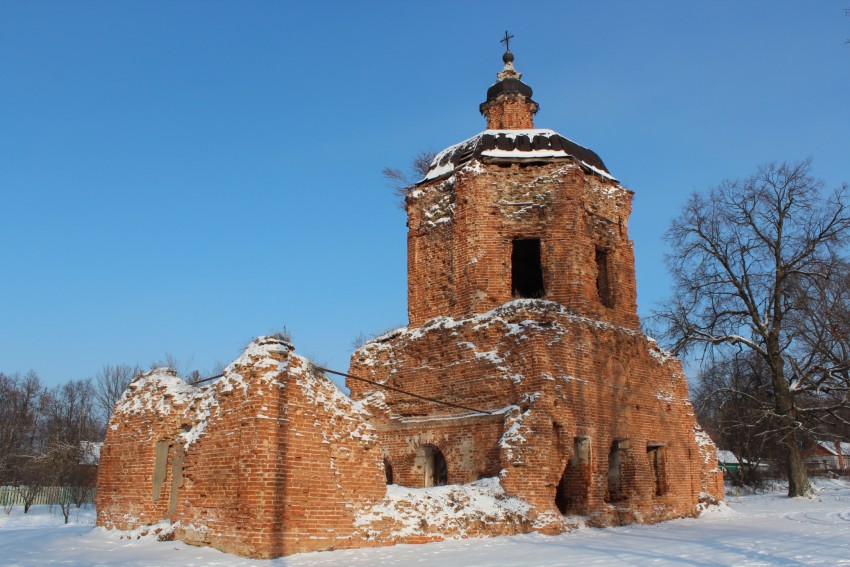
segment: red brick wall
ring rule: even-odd
[[[130,529],[164,520],[174,486],[174,449],[170,453],[159,499],[152,501],[156,440],[168,440],[174,448],[185,448],[185,461],[176,469],[183,478],[176,488],[176,508],[167,520],[181,523],[176,535],[184,540],[211,545],[223,550],[255,557],[273,557],[296,552],[350,546],[355,512],[384,497],[385,487],[381,454],[373,428],[364,421],[365,416],[327,379],[311,369],[304,359],[288,352],[281,342],[266,338],[248,348],[254,355],[244,355],[230,367],[226,376],[202,390],[188,387],[172,375],[166,382],[154,375],[135,382],[135,391],[121,402],[113,417],[102,453],[97,502],[99,525]]]
[[[511,251],[513,238],[540,238],[545,298],[560,303],[581,315],[631,328],[638,328],[633,244],[628,237],[628,220],[631,210],[632,193],[609,180],[584,173],[579,166],[566,159],[553,163],[524,166],[520,165],[480,164],[465,168],[448,179],[431,181],[421,185],[408,201],[408,311],[411,325],[417,326],[438,315],[458,317],[485,312],[512,299],[511,278]],[[597,291],[596,247],[609,250],[609,277],[614,299],[613,307],[605,306]]]
[[[538,110],[538,105],[519,94],[502,94],[494,101],[484,107],[482,111],[487,122],[487,128],[496,130],[507,129],[534,129],[533,116]]]
[[[457,418],[471,412],[445,407],[390,391],[383,392],[385,403],[396,417],[387,419],[378,427],[398,482],[417,486],[418,479],[404,476],[420,443],[437,445],[447,457],[449,478],[472,479],[480,472],[500,471],[506,491],[533,504],[541,512],[554,511],[557,491],[568,462],[573,458],[576,437],[590,438],[591,447],[586,494],[581,494],[584,510],[599,524],[633,521],[650,521],[694,514],[701,491],[723,497],[716,483],[716,462],[706,458],[693,433],[696,425],[683,374],[677,360],[666,357],[639,332],[573,315],[562,306],[547,301],[521,300],[501,307],[487,314],[460,319],[439,318],[422,327],[400,331],[363,346],[352,358],[351,373],[441,400],[494,412],[494,416]],[[621,466],[623,501],[615,503],[622,510],[610,510],[606,501],[609,448],[615,440],[628,441]],[[476,454],[464,465],[453,456],[461,453],[463,439],[475,439]],[[662,479],[657,479],[647,449],[662,445],[659,471]],[[368,395],[374,388],[359,382],[348,381],[355,399]],[[665,488],[661,496],[655,495],[659,481]],[[492,460],[498,450],[498,465]]]
[[[98,485],[96,505],[99,525],[121,529],[133,529],[142,525],[152,524],[164,519],[169,505],[171,480],[170,461],[165,467],[166,476],[162,483],[159,498],[153,501],[153,481],[155,458],[155,446],[158,441],[171,441],[180,430],[181,414],[186,408],[181,399],[176,399],[168,384],[157,379],[152,375],[134,381],[110,421],[105,442],[101,449],[98,473]],[[165,377],[177,380],[173,371]]]
[[[588,516],[592,525],[653,521],[696,514],[697,502],[723,497],[713,444],[697,426],[680,365],[638,331],[633,245],[627,233],[633,193],[571,158],[508,163],[485,157],[444,178],[421,183],[408,197],[408,262],[410,327],[378,338],[353,353],[350,373],[467,408],[448,407],[350,380],[351,395],[373,411],[370,417],[279,339],[267,336],[256,340],[220,379],[200,389],[188,386],[171,374],[157,371],[136,381],[115,410],[101,456],[97,501],[99,525],[128,529],[161,521],[178,522],[178,538],[253,557],[272,557],[297,552],[439,538],[442,530],[455,535],[503,534],[535,529],[555,533],[567,526],[557,506]],[[444,454],[449,483],[465,483],[496,475],[507,493],[533,505],[532,513],[507,511],[500,523],[486,520],[480,510],[466,510],[454,527],[424,525],[395,531],[424,504],[392,500],[385,487],[384,460],[392,465],[394,483],[417,486],[425,482],[415,454],[425,446],[435,446]],[[513,239],[539,239],[545,296],[541,299],[514,299],[511,281]],[[489,128],[532,128],[536,103],[507,94],[484,106]],[[610,295],[599,292],[599,263],[605,255]],[[582,459],[576,454],[577,439],[585,440],[590,448]],[[616,468],[609,457],[613,444],[619,448]]]

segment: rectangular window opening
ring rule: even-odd
[[[609,451],[608,458],[607,485],[607,491],[604,500],[607,503],[612,503],[627,500],[627,494],[625,488],[627,483],[624,477],[626,472],[624,465],[627,458],[627,451],[629,448],[629,440],[614,440]]]
[[[590,463],[590,454],[591,446],[590,439],[586,437],[574,437],[574,452],[576,464],[586,465],[586,464]]]
[[[597,271],[596,285],[599,298],[603,305],[610,308],[614,306],[614,298],[611,285],[609,270],[609,251],[603,248],[597,246],[595,252],[595,260]]]
[[[540,239],[513,239],[511,259],[512,273],[512,292],[514,297],[521,298],[541,298],[545,295],[541,257],[541,250]]]
[[[668,489],[665,476],[663,444],[652,443],[648,443],[647,448],[647,455],[650,468],[652,472],[655,485],[655,496],[661,496],[665,495]]]

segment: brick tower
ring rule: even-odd
[[[696,423],[679,362],[661,350],[639,330],[633,248],[627,232],[633,192],[620,186],[597,154],[550,130],[533,128],[538,105],[514,65],[510,50],[503,55],[504,66],[480,107],[488,129],[437,154],[424,178],[412,187],[407,197],[409,325],[366,343],[352,357],[351,374],[454,405],[443,405],[349,380],[352,398],[365,400],[373,412],[383,445],[388,478],[407,486],[462,483],[497,475],[507,492],[534,504],[540,516],[539,529],[556,530],[563,515],[586,514],[598,523],[657,520],[694,514],[700,493],[721,497],[712,445]]]
[[[626,230],[631,208],[632,192],[620,187],[597,155],[550,130],[533,128],[533,116],[539,107],[531,98],[532,91],[513,68],[513,55],[508,51],[504,55],[505,65],[480,107],[489,129],[438,154],[424,180],[418,183],[408,199],[408,248],[409,320],[413,326],[439,315],[457,317],[486,312],[515,298],[541,298],[554,301],[580,315],[634,329],[638,327],[633,249]]]
[[[628,225],[633,193],[618,184],[597,154],[549,130],[533,128],[538,106],[506,51],[503,68],[480,107],[488,129],[436,155],[426,175],[407,194],[409,270],[409,325],[368,342],[352,354],[348,397],[282,336],[259,337],[220,375],[190,385],[169,368],[137,375],[114,409],[101,455],[97,496],[98,525],[154,533],[253,557],[271,557],[306,551],[535,531],[554,533],[569,529],[578,514],[592,525],[653,521],[695,515],[701,502],[723,498],[714,445],[696,424],[680,363],[641,333],[637,316],[634,263]]]

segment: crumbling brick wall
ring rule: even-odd
[[[98,524],[127,529],[167,520],[181,539],[255,557],[272,557],[302,551],[541,530],[550,534],[568,529],[571,514],[585,515],[595,525],[656,521],[696,514],[699,504],[723,498],[714,445],[696,423],[681,365],[639,331],[633,246],[627,233],[633,193],[616,182],[597,155],[549,130],[531,130],[537,106],[507,52],[504,67],[480,108],[490,129],[437,155],[425,178],[407,195],[409,326],[372,340],[352,354],[350,373],[391,388],[349,380],[352,402],[285,342],[271,336],[258,339],[214,382],[199,389],[186,384],[170,371],[158,370],[138,378],[116,407],[102,453],[98,489]],[[424,493],[398,487],[442,485]]]
[[[539,164],[471,162],[448,177],[429,180],[417,186],[408,199],[408,309],[411,326],[416,326],[441,315],[456,317],[485,312],[514,299],[511,274],[511,248],[514,240],[520,238],[540,238],[545,298],[558,302],[580,315],[630,328],[638,328],[633,244],[628,238],[628,222],[633,194],[609,178],[584,172],[581,166],[567,159]],[[598,290],[597,251],[605,251],[610,299],[606,305]]]
[[[556,509],[593,515],[599,523],[655,519],[694,514],[700,493],[717,494],[715,463],[705,461],[694,433],[696,425],[681,369],[638,331],[633,246],[627,234],[632,195],[607,174],[575,159],[520,159],[493,152],[492,157],[480,156],[417,185],[408,197],[409,301],[410,327],[375,339],[353,355],[350,373],[429,397],[488,411],[503,416],[499,470],[506,490],[533,504],[542,514]],[[388,391],[384,402],[391,409],[379,428],[393,467],[395,478],[404,480],[419,434],[411,426],[420,415],[422,432],[439,416],[456,420],[453,435],[441,438],[440,451],[450,456],[458,451],[454,438],[476,434],[478,416],[457,417],[460,411]],[[513,251],[518,239],[539,241],[539,263],[543,284],[540,300],[517,300]],[[567,463],[576,459],[575,448],[582,439],[590,446],[587,457],[571,470]],[[448,459],[449,476],[465,478],[471,469]],[[373,388],[349,381],[354,398],[370,395]],[[475,152],[475,143],[465,142],[458,151]],[[483,469],[496,469],[490,461]]]
[[[137,378],[118,405],[110,423],[100,470],[97,507],[99,525],[131,529],[165,520],[179,523],[176,532],[178,538],[253,557],[274,557],[295,552],[350,546],[355,514],[384,497],[385,485],[381,455],[373,427],[365,423],[367,415],[304,359],[290,352],[291,345],[267,336],[253,343],[219,380],[201,389],[187,385],[171,371],[157,370]]]
[[[437,446],[447,456],[448,478],[469,478],[479,472],[448,456],[460,453],[459,439],[477,438],[479,455],[468,460],[489,472],[498,470],[506,491],[533,505],[540,514],[558,512],[559,486],[569,482],[571,461],[577,465],[569,512],[591,515],[598,524],[657,520],[694,515],[701,492],[717,495],[716,463],[701,459],[701,447],[683,373],[678,362],[637,331],[577,316],[559,304],[543,300],[516,300],[487,313],[462,319],[438,318],[423,327],[399,330],[365,345],[352,356],[352,374],[448,402],[492,412],[489,416],[441,406],[389,390],[382,394],[384,405],[390,409],[378,429],[392,464],[394,476],[401,484],[418,481],[404,476],[422,439]],[[613,500],[609,492],[609,455],[614,442],[620,443],[619,489]],[[353,398],[367,396],[374,388],[350,380]],[[590,448],[579,468],[575,447],[585,439]],[[498,465],[492,462],[494,448],[500,452]],[[452,422],[449,436],[440,428]]]

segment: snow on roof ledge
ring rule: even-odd
[[[486,130],[470,138],[443,150],[435,156],[426,175],[419,183],[444,176],[461,167],[466,163],[477,157],[517,159],[550,159],[573,158],[588,169],[605,178],[616,181],[610,174],[602,161],[596,153],[549,129],[528,129],[526,130]]]
[[[850,442],[838,442],[827,440],[818,440],[817,444],[824,449],[834,455],[839,455],[839,451],[842,456],[846,456],[850,455]]]

